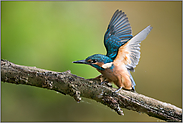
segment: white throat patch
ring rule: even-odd
[[[113,63],[111,62],[109,63],[104,64],[103,63],[102,68],[107,69],[105,68],[110,68],[111,67]]]

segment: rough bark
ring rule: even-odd
[[[182,109],[168,103],[162,102],[152,98],[137,93],[129,92],[131,91],[121,90],[120,92],[116,93],[114,92],[115,88],[110,87],[103,85],[101,85],[99,80],[95,79],[85,79],[81,77],[74,75],[69,71],[63,72],[57,72],[41,69],[34,67],[30,67],[19,65],[14,64],[6,60],[1,60],[1,81],[11,83],[18,84],[22,84],[34,86],[42,88],[45,88],[59,92],[65,95],[67,94],[74,98],[77,102],[81,101],[81,97],[89,98],[108,106],[109,107],[115,110],[119,115],[123,115],[123,112],[121,108],[124,108],[138,112],[146,113],[150,116],[158,118],[162,120],[169,121],[176,121],[181,122],[182,120]]]

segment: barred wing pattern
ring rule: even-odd
[[[108,28],[105,34],[104,39],[104,44],[106,48],[107,52],[107,53],[106,57],[107,56],[114,60],[117,55],[118,49],[123,45],[129,40],[133,37],[132,34],[131,26],[130,25],[127,16],[126,18],[126,14],[120,10],[121,11],[117,10],[116,11],[112,17],[108,26]]]
[[[114,61],[118,62],[122,62],[125,63],[126,66],[128,70],[134,71],[134,69],[138,63],[139,62],[140,54],[140,45],[141,41],[142,41],[146,38],[150,31],[151,31],[152,27],[150,25],[147,27],[139,33],[136,35],[125,44],[119,48],[118,54],[117,55]]]

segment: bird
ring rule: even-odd
[[[119,88],[114,92],[118,92],[122,89],[134,92],[136,92],[135,89],[136,84],[130,72],[134,72],[135,68],[139,61],[140,57],[140,44],[147,36],[150,32],[152,28],[151,25],[148,26],[140,32],[134,36],[132,35],[132,31],[127,15],[121,10],[117,9],[114,13],[110,21],[106,32],[104,36],[104,43],[107,53],[106,55],[100,54],[95,54],[88,57],[84,60],[81,60],[75,61],[72,63],[85,64],[89,65],[97,69],[101,74],[98,78],[101,78],[101,83],[105,82],[112,83],[112,82]]]

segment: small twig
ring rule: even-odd
[[[71,73],[70,71],[62,72],[57,72],[41,69],[34,67],[30,67],[19,65],[14,64],[6,60],[1,60],[1,81],[11,83],[18,84],[22,84],[34,86],[42,88],[45,88],[59,92],[66,95],[67,94],[73,97],[77,102],[81,101],[81,97],[84,97],[92,99],[105,105],[106,105],[112,109],[114,109],[119,115],[123,115],[123,110],[122,112],[121,108],[125,108],[131,110],[148,114],[150,116],[158,118],[167,121],[182,121],[182,109],[168,103],[162,102],[152,98],[136,93],[135,93],[128,91],[122,90],[118,93],[114,93],[115,88],[108,87],[103,85],[99,85],[100,81],[96,79],[85,79],[72,74]]]

